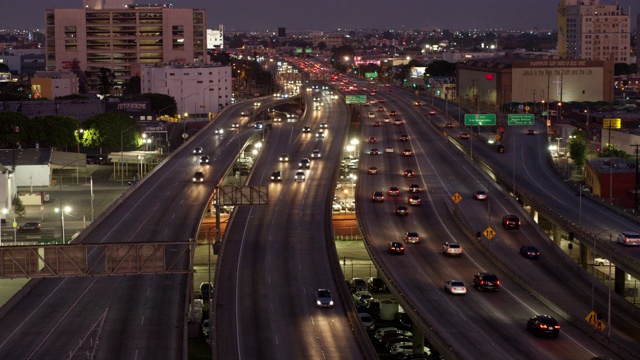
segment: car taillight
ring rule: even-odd
[[[542,329],[546,329],[549,327],[545,324],[541,324],[538,326]]]
[[[480,283],[480,285],[484,285],[484,280],[481,280]]]
[[[558,325],[554,325],[554,329],[558,329],[559,331],[560,327],[559,325]]]
[[[496,282],[496,285],[500,285],[500,281],[498,279]]]

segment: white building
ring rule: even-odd
[[[562,0],[558,9],[558,55],[562,57],[589,60],[609,60],[618,63],[629,63],[631,50],[630,43],[630,37],[631,27],[629,14],[625,13],[620,5],[601,5],[598,0]]]
[[[170,64],[157,64],[153,66],[146,66],[141,69],[141,93],[158,93],[172,96],[176,101],[179,114],[187,114],[186,118],[211,118],[223,108],[231,104],[232,92],[232,73],[231,66],[223,66],[212,64],[187,64],[174,63]]]
[[[219,25],[218,30],[211,29],[207,29],[207,49],[219,50],[224,48],[224,38],[223,40],[224,33],[224,29],[223,25]]]

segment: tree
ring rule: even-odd
[[[100,68],[99,71],[100,73],[98,78],[100,86],[100,94],[104,96],[109,95],[113,86],[115,78],[115,74],[110,69],[106,68]]]
[[[79,92],[81,94],[86,94],[88,86],[87,85],[87,77],[85,72],[81,70],[79,60],[75,59],[73,59],[71,63],[71,67],[70,68],[72,72],[73,73],[77,76],[78,80]]]
[[[455,64],[442,60],[435,60],[427,66],[425,74],[429,74],[431,76],[442,76],[440,77],[449,76],[455,76],[456,66]]]
[[[613,157],[626,158],[628,157],[628,153],[623,150],[619,149],[618,150],[614,144],[606,144],[602,149],[600,153],[598,153],[598,157],[604,158]]]
[[[323,41],[319,42],[318,42],[317,46],[318,50],[323,51],[327,48],[327,46],[325,42]]]
[[[219,63],[223,66],[227,66],[231,64],[231,58],[229,54],[225,52],[221,52],[221,53],[212,54],[211,57],[211,61],[215,63]]]
[[[569,156],[574,162],[576,166],[580,167],[584,166],[588,150],[588,141],[581,128],[572,132],[572,137],[569,142]]]
[[[24,129],[28,127],[29,118],[20,113],[12,111],[2,111],[0,114],[0,144],[2,148],[13,148],[14,145],[22,140],[25,135]],[[19,131],[15,132],[15,127],[18,127]]]
[[[90,117],[85,122],[85,127],[82,141],[82,145],[89,148],[101,148],[105,147],[110,150],[116,149],[120,149],[122,138],[124,148],[129,148],[133,146],[138,146],[141,144],[140,129],[135,120],[124,114],[113,112],[107,112]]]
[[[125,82],[124,86],[123,95],[128,97],[132,97],[140,94],[141,92],[141,78],[138,76],[133,76]]]
[[[231,40],[228,45],[230,49],[231,48],[234,49],[243,48],[244,46],[244,41],[236,34],[234,34]]]
[[[28,121],[28,125],[25,131],[24,137],[28,144],[33,147],[37,142],[40,147],[71,148],[75,148],[79,142],[76,131],[81,128],[80,121],[76,118],[68,116],[56,115],[48,115],[50,116],[38,117]]]
[[[24,205],[19,196],[16,196],[12,201],[13,208],[15,215],[19,218],[23,218],[27,215],[26,209]]]
[[[155,111],[157,116],[168,115],[172,117],[176,115],[177,111],[177,104],[175,99],[171,96],[165,94],[155,93],[145,93],[135,97],[137,99],[143,99],[151,101],[151,108]]]

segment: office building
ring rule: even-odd
[[[186,63],[207,62],[206,51],[206,18],[204,9],[175,8],[171,5],[135,5],[132,0],[116,0],[86,0],[84,8],[74,9],[49,9],[45,11],[46,51],[46,70],[68,70],[76,59],[81,70],[87,73],[88,92],[97,92],[100,87],[99,77],[101,68],[111,69],[115,89],[122,87],[131,76],[139,75],[140,66],[173,61]]]
[[[141,93],[157,93],[171,96],[177,101],[178,113],[187,118],[192,119],[211,118],[225,107],[231,104],[232,92],[232,77],[231,66],[222,66],[215,64],[190,64],[173,63],[169,64],[158,64],[151,66],[146,66],[141,69]]]
[[[630,44],[630,16],[617,4],[609,5],[599,4],[599,0],[561,0],[558,10],[558,55],[563,58],[575,59],[613,61],[617,63],[629,63],[631,49]]]

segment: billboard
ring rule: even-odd
[[[426,67],[412,67],[410,70],[410,77],[415,78],[423,78],[426,71]]]

